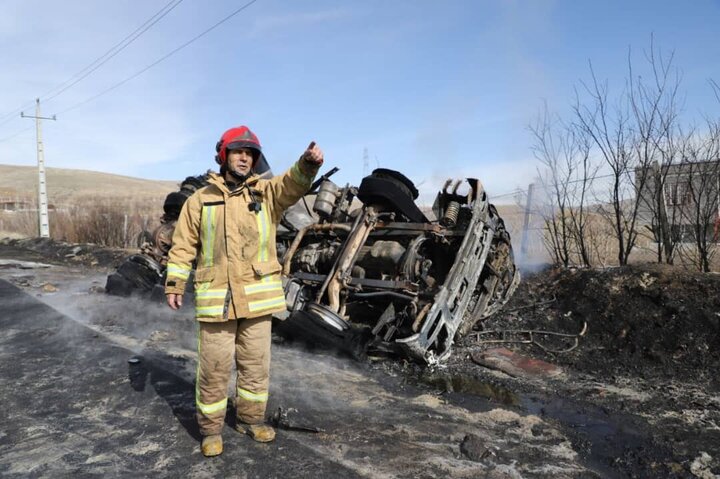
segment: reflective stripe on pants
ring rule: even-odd
[[[197,419],[202,435],[218,434],[222,430],[226,409],[229,380],[234,359],[237,371],[235,403],[238,421],[251,424],[263,422],[266,408],[269,383],[270,349],[271,343],[271,315],[266,315],[258,318],[233,320],[217,323],[199,321],[198,342],[198,351],[199,357],[196,380],[196,399]]]

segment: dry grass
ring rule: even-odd
[[[159,223],[164,199],[167,194],[178,189],[179,182],[148,180],[104,173],[80,170],[48,168],[46,172],[48,200],[51,207],[49,214],[50,234],[55,239],[81,243],[93,243],[106,246],[123,247],[137,246],[137,239],[142,231],[152,231]],[[18,200],[28,206],[25,211],[0,212],[0,235],[15,237],[19,236],[30,237],[38,235],[37,212],[33,210],[37,203],[37,171],[35,167],[0,165],[0,199]]]
[[[52,238],[75,243],[92,243],[100,245],[125,248],[139,246],[138,239],[143,231],[151,231],[158,226],[164,198],[157,197],[149,200],[130,198],[85,197],[78,205],[49,212],[50,234]],[[0,212],[0,231],[15,237],[19,236],[30,237],[38,235],[37,211]]]
[[[140,199],[149,199],[164,196],[178,189],[180,182],[150,180],[90,171],[52,168],[46,168],[47,191],[49,203],[57,208],[65,208],[80,204],[85,198],[115,198],[130,197]],[[36,200],[37,188],[37,168],[28,166],[0,165],[0,197],[6,197]]]

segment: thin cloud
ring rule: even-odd
[[[344,8],[335,8],[327,10],[306,13],[296,12],[285,14],[267,15],[259,17],[252,21],[252,28],[249,36],[256,36],[307,27],[311,25],[335,22],[355,16],[356,14],[353,10]]]

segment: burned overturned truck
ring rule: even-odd
[[[363,179],[359,186],[338,186],[329,179],[335,169],[315,183],[308,195],[286,212],[277,233],[277,249],[282,268],[289,317],[281,329],[285,331],[314,331],[326,341],[362,340],[364,347],[404,355],[433,364],[449,356],[454,339],[466,335],[480,321],[496,312],[511,296],[520,278],[514,262],[509,233],[478,180],[448,181],[436,197],[430,219],[415,203],[419,193],[413,183],[401,173],[387,169],[377,169]],[[166,202],[163,223],[154,235],[154,242],[143,246],[143,253],[127,259],[133,266],[122,265],[108,280],[108,292],[132,282],[122,270],[141,271],[145,262],[152,265],[146,279],[160,282],[170,245],[171,231],[183,200],[203,183],[204,176],[186,179],[179,193],[172,193]]]
[[[447,183],[435,200],[433,211],[437,220],[431,222],[414,202],[418,195],[417,189],[405,176],[392,170],[379,169],[364,179],[358,188],[348,186],[340,188],[328,179],[319,186],[313,209],[320,219],[291,234],[277,236],[286,248],[282,258],[283,272],[288,279],[285,288],[289,311],[309,316],[341,334],[353,328],[369,328],[375,344],[402,350],[410,356],[432,363],[449,356],[453,339],[469,332],[476,323],[494,312],[508,300],[520,277],[514,265],[509,235],[495,208],[490,205],[479,181],[467,180],[464,194],[458,194],[462,182]],[[351,208],[355,196],[363,204],[357,208]]]

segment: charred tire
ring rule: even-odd
[[[341,332],[334,326],[329,325],[313,313],[300,310],[295,312],[285,321],[279,321],[273,320],[273,332],[295,341],[300,341],[310,348],[319,347],[347,355],[358,360],[364,360],[366,347],[370,339],[363,332],[351,327]]]
[[[129,284],[135,289],[139,289],[143,291],[151,291],[154,287],[161,280],[160,268],[159,264],[149,257],[142,255],[133,255],[121,265],[111,277],[119,274]],[[124,283],[120,282],[118,278],[113,279],[113,285],[110,284],[110,276],[108,279],[108,286],[118,286],[118,295],[128,295],[119,291],[124,291]],[[108,287],[108,293],[113,294],[110,287]]]
[[[127,278],[118,273],[113,273],[108,276],[105,288],[106,293],[116,296],[121,296],[126,297],[130,296],[135,287]]]
[[[155,277],[159,279],[162,275],[163,269],[158,262],[148,256],[140,254],[141,255],[132,255],[128,260],[139,264],[143,266],[154,273]]]
[[[163,205],[163,209],[166,216],[170,218],[177,219],[185,202],[190,195],[185,193],[181,190],[180,192],[173,192],[168,194]]]
[[[321,304],[311,302],[306,305],[305,311],[314,322],[322,327],[327,329],[335,334],[341,335],[350,328],[345,320],[344,320],[330,309]]]
[[[407,196],[409,196],[412,200],[416,200],[419,196],[419,192],[412,181],[400,172],[393,170],[382,168],[376,168],[371,175],[372,177],[384,180],[394,184],[398,188]]]
[[[193,192],[207,185],[208,183],[206,176],[198,176],[194,177],[192,176],[186,178],[181,185],[181,189],[189,190],[189,191]]]
[[[357,196],[366,206],[379,205],[386,211],[392,211],[401,215],[412,222],[425,223],[427,219],[414,202],[418,195],[417,189],[409,179],[400,173],[392,170],[384,169],[375,169],[371,175],[364,178],[359,187]]]

